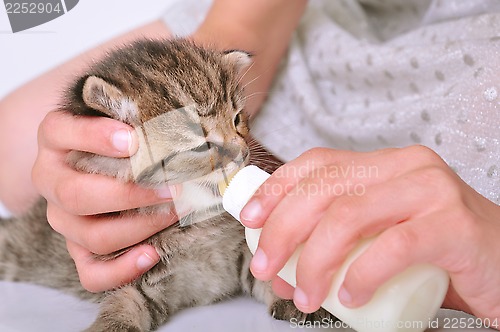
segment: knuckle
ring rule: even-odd
[[[355,221],[358,220],[359,214],[359,208],[353,199],[349,197],[345,196],[341,196],[336,199],[334,203],[334,210],[336,222],[340,223],[344,227],[348,227],[352,228]]]
[[[428,185],[440,187],[440,185],[443,180],[443,176],[445,176],[444,172],[441,168],[435,167],[427,167],[422,169],[421,169],[417,172],[416,173],[414,178],[417,183],[420,183],[424,185]]]
[[[397,227],[393,227],[385,231],[387,238],[383,240],[385,240],[384,244],[386,247],[386,252],[390,253],[391,257],[396,260],[400,260],[404,261],[413,250],[415,248],[418,241],[418,236],[412,231],[408,228]]]
[[[314,148],[308,150],[301,154],[299,158],[307,160],[312,160],[323,159],[325,155],[329,152],[327,148],[318,147],[314,147]]]
[[[402,149],[407,155],[406,157],[410,156],[415,162],[423,164],[431,164],[429,165],[442,164],[443,160],[441,158],[435,151],[428,147],[423,145],[413,145],[406,148]]]
[[[49,138],[54,131],[54,127],[55,129],[59,124],[60,119],[61,115],[61,112],[51,111],[53,112],[48,112],[44,118],[41,122],[38,128],[38,136],[39,142],[45,143],[47,142],[47,138]]]
[[[40,166],[41,168],[39,157],[37,157],[33,165],[31,173],[31,177],[33,184],[38,191],[40,191],[41,186],[42,188],[42,183],[40,175],[41,173]]]
[[[129,207],[127,206],[133,207],[141,196],[144,197],[144,188],[140,187],[137,185],[125,185],[120,189],[123,193],[123,197],[121,198],[125,204],[123,205]],[[156,206],[158,207],[152,208],[152,210],[158,212],[160,208],[160,207]]]
[[[320,155],[324,152],[324,148],[319,147],[315,147],[303,152],[305,153],[301,154],[306,156],[309,155],[309,156]]]
[[[337,162],[332,162],[334,163],[329,163],[325,165],[316,167],[310,172],[309,177],[316,182],[320,182],[325,180],[329,183],[340,183],[348,177],[350,177],[350,175],[347,171],[344,175],[344,173],[348,168],[349,166],[346,167],[345,163]]]
[[[85,247],[91,252],[98,255],[105,255],[110,254],[113,250],[110,249],[110,242],[106,235],[99,227],[90,227],[82,234],[84,243],[85,243],[84,247]]]
[[[43,196],[47,195],[46,194],[45,178],[45,174],[43,170],[43,163],[41,160],[41,153],[39,152],[36,158],[31,171],[31,179],[34,186],[39,193]]]
[[[90,292],[95,292],[97,291],[94,283],[94,278],[91,277],[89,267],[87,266],[88,264],[85,260],[81,259],[77,256],[73,255],[71,250],[69,250],[70,255],[74,262],[78,275],[80,282],[83,288]]]
[[[68,212],[72,214],[77,214],[78,208],[78,204],[76,196],[77,191],[75,187],[74,183],[72,184],[66,181],[60,181],[54,185],[54,199],[56,204],[63,207]]]
[[[87,256],[92,254],[90,253],[82,254],[81,250],[84,249],[78,249],[78,245],[70,241],[66,241],[67,248],[70,255],[74,262],[78,275],[81,284],[83,288],[92,293],[97,293],[103,290],[99,285],[99,278],[96,278],[95,272],[95,266],[93,266],[93,261]]]
[[[92,293],[97,293],[101,291],[96,282],[96,278],[93,277],[89,271],[86,266],[80,267],[80,263],[77,261],[74,262],[77,267],[80,282],[83,288]]]
[[[360,238],[362,234],[361,225],[356,222],[358,219],[359,213],[352,201],[347,199],[338,198],[333,204],[321,222],[321,233],[323,237],[325,237],[327,243],[334,243],[338,241],[339,236],[339,232],[350,238]]]
[[[401,150],[401,148],[389,147],[385,148],[384,148],[370,152],[368,153],[375,155],[390,155],[396,153]]]
[[[418,167],[422,167],[430,165],[442,165],[445,163],[438,154],[430,148],[423,145],[412,145],[407,147],[391,149],[386,150],[388,154],[390,154],[393,156],[396,163],[406,164],[410,163]]]
[[[438,166],[431,166],[420,169],[412,175],[412,184],[418,187],[427,188],[426,192],[431,192],[434,198],[438,198],[438,201],[442,200],[457,199],[456,195],[460,193],[457,182],[450,176],[449,170]]]
[[[355,260],[348,269],[346,273],[345,279],[351,288],[359,290],[368,288],[372,283],[368,282],[367,278],[370,278],[370,274],[365,271],[362,266],[360,266]]]
[[[48,203],[47,205],[47,209],[46,213],[47,217],[47,220],[52,229],[58,233],[62,235],[64,235],[64,234],[60,220],[56,211],[57,207],[56,207],[52,204]]]
[[[64,208],[64,210],[71,214],[76,215],[84,215],[89,214],[89,208],[93,208],[84,204],[81,202],[85,201],[84,197],[84,193],[88,191],[86,188],[86,178],[78,175],[70,178],[64,178],[59,180],[54,186],[54,192],[55,200],[58,204],[60,206]]]

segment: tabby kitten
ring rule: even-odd
[[[145,242],[154,245],[162,260],[152,269],[134,282],[109,292],[94,294],[82,289],[74,263],[67,252],[63,237],[51,229],[46,219],[46,202],[43,198],[23,217],[0,221],[0,278],[13,281],[31,282],[71,292],[82,298],[101,302],[100,313],[88,331],[150,331],[165,323],[171,315],[183,308],[212,303],[240,293],[248,294],[268,304],[270,312],[276,319],[307,318],[289,302],[273,296],[269,283],[255,280],[249,271],[250,253],[245,243],[242,226],[222,209],[217,183],[249,162],[250,154],[246,138],[248,134],[247,119],[243,112],[242,89],[239,84],[244,70],[250,63],[249,55],[239,51],[219,52],[201,48],[186,40],[179,39],[166,41],[140,41],[111,53],[102,61],[96,64],[72,86],[65,96],[65,105],[60,109],[78,115],[110,117],[124,122],[134,127],[140,139],[139,150],[132,158],[117,159],[81,152],[70,152],[68,163],[83,172],[104,174],[152,188],[166,184],[182,183],[182,192],[173,203],[121,213],[148,213],[175,209],[181,217],[180,222],[149,238]],[[107,256],[98,256],[105,260],[120,254],[120,252]],[[313,317],[320,318],[327,313],[322,310]]]

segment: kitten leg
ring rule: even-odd
[[[85,332],[145,332],[151,330],[152,320],[148,307],[147,301],[137,288],[128,285],[107,294],[101,304],[101,310],[96,320]]]
[[[107,175],[113,177],[115,177],[123,181],[132,181],[132,172],[130,160],[129,158],[115,158],[107,157],[86,152],[76,151],[70,151],[67,162],[74,168],[79,171],[86,173]]]
[[[268,306],[269,314],[274,318],[280,320],[289,320],[292,318],[298,318],[301,320],[305,314],[300,312],[293,303],[293,301],[280,299],[273,293],[272,289],[271,282],[266,282],[255,279],[250,270],[250,263],[252,256],[247,248],[244,252],[242,266],[241,264],[240,280],[243,292],[264,303]]]
[[[278,320],[290,321],[293,319],[297,322],[303,322],[307,321],[316,322],[323,322],[324,319],[332,320],[333,322],[339,320],[327,311],[325,309],[321,308],[315,312],[308,314],[302,312],[297,309],[292,300],[288,300],[282,299],[276,297],[272,304],[269,307],[269,312],[272,317]]]
[[[321,308],[315,312],[308,314],[302,312],[298,310],[292,300],[281,299],[274,294],[270,282],[265,282],[254,279],[251,292],[251,295],[258,300],[268,305],[269,314],[274,318],[280,320],[290,321],[293,319],[299,322],[309,321],[313,322],[315,321],[322,322],[323,319],[330,319],[334,321],[338,319],[325,310],[326,309]],[[251,274],[250,271],[247,273]]]
[[[51,229],[46,217],[46,200],[41,198],[31,207],[30,212],[21,217],[9,219],[0,219],[0,280],[27,282],[62,290],[87,300],[98,301],[102,294],[96,294],[88,292],[82,287],[73,261],[66,248],[65,238]]]

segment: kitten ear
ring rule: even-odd
[[[129,122],[136,117],[137,112],[137,108],[134,102],[133,102],[128,98],[115,86],[96,76],[89,76],[85,81],[82,92],[82,98],[86,105],[103,113],[115,119],[125,122]]]
[[[238,73],[242,74],[244,70],[248,68],[252,62],[252,58],[251,60],[252,55],[249,53],[244,51],[238,50],[230,50],[224,52],[224,58],[231,63],[234,64],[238,72]]]

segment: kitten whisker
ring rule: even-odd
[[[247,82],[246,83],[244,86],[242,86],[243,91],[248,85],[249,85],[256,81],[256,80],[260,78],[261,75],[257,76],[251,80]]]
[[[269,93],[267,92],[255,92],[242,98],[242,100],[245,104],[247,100],[257,95],[264,95],[262,94],[266,95]]]
[[[237,82],[237,85],[239,85],[244,78],[249,72],[251,69],[255,64],[255,62],[252,62],[246,69],[245,71],[240,77]]]

